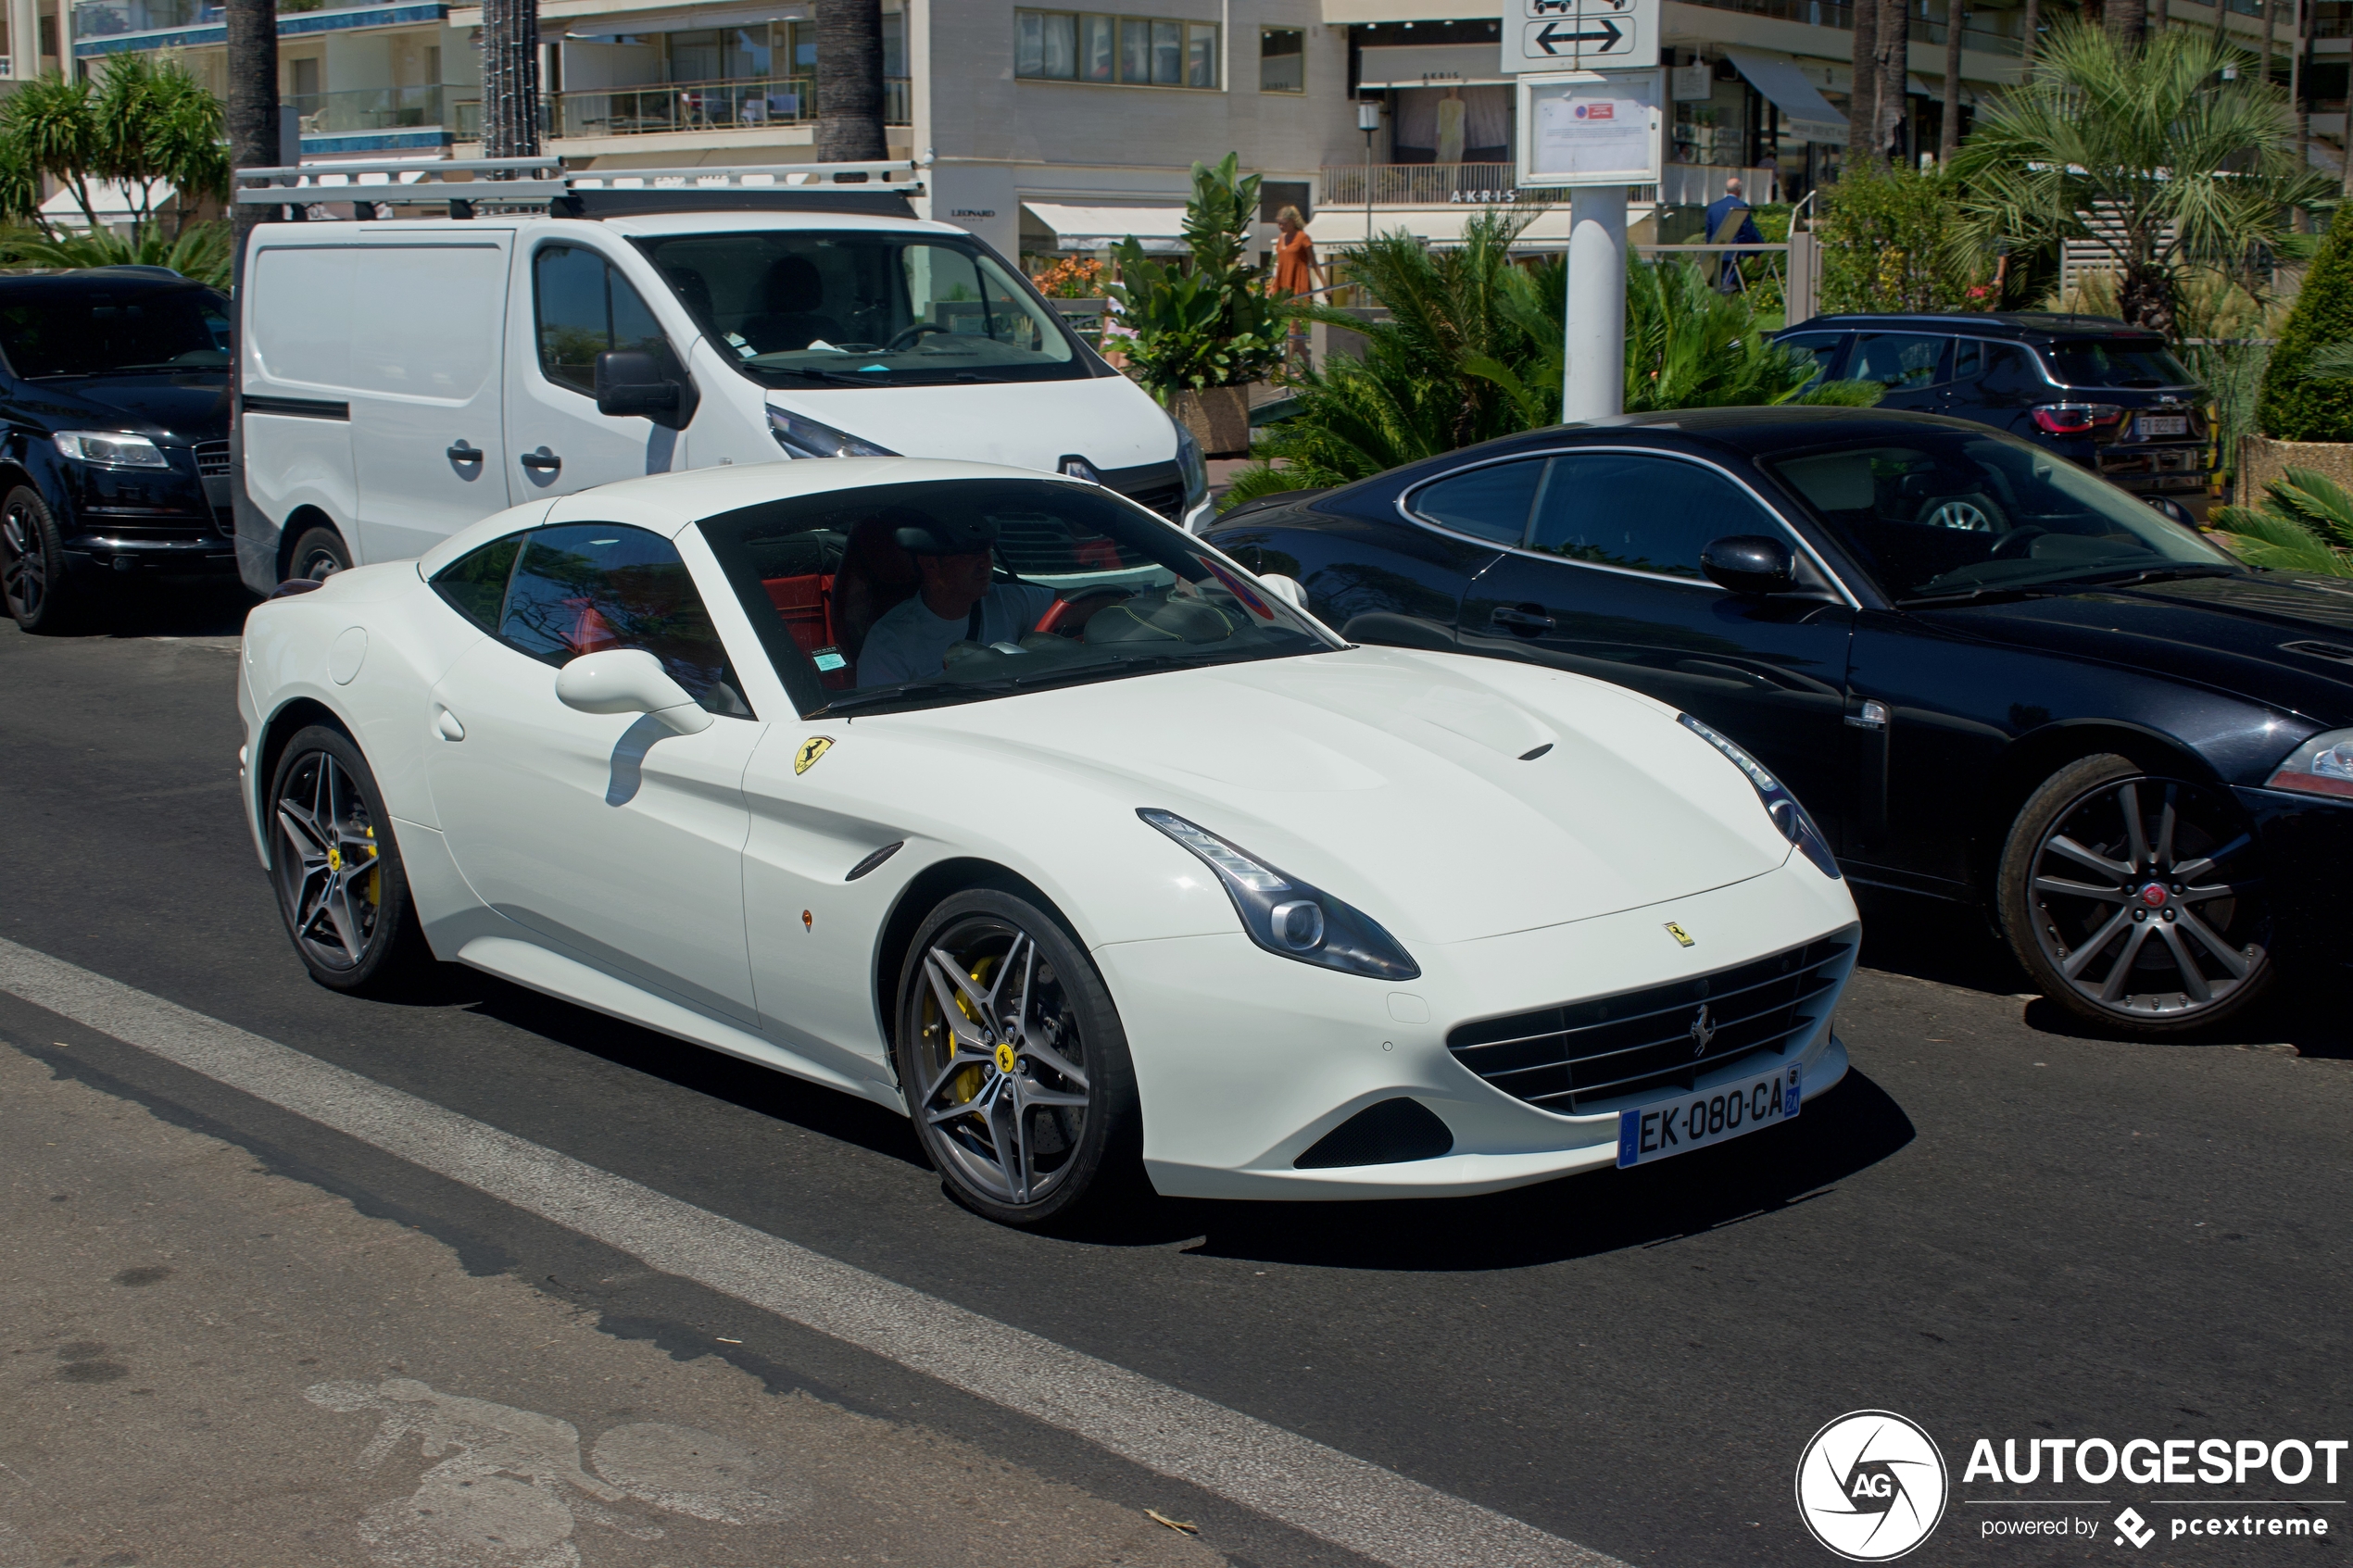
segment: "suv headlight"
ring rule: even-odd
[[[135,434],[102,432],[61,432],[52,437],[58,451],[68,458],[100,467],[133,469],[168,469],[170,463],[150,439]]]
[[[766,412],[773,435],[789,458],[842,458],[898,456],[895,452],[810,419],[770,405]]]
[[[1267,951],[1305,963],[1384,980],[1403,981],[1419,977],[1419,967],[1395,940],[1370,917],[1326,893],[1277,870],[1224,839],[1169,811],[1139,808],[1138,816],[1197,856],[1218,875],[1252,940]]]
[[[2318,735],[2303,744],[2279,766],[2268,782],[2269,788],[2353,801],[2353,730],[2341,730]]]
[[[1724,755],[1747,777],[1775,824],[1794,846],[1827,876],[1841,881],[1842,873],[1824,835],[1792,793],[1743,747],[1705,723],[1683,712],[1678,721]]]
[[[1171,417],[1177,441],[1176,457],[1184,489],[1184,501],[1180,516],[1188,515],[1208,498],[1209,485],[1204,457],[1198,442],[1186,425]]]

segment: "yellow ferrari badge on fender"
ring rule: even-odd
[[[1664,929],[1683,947],[1688,948],[1695,946],[1695,939],[1692,936],[1677,922],[1670,922],[1665,923]]]
[[[832,738],[825,736],[814,736],[805,741],[797,751],[794,761],[796,775],[805,773],[834,744]]]

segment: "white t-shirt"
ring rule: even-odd
[[[947,648],[970,635],[970,615],[943,620],[930,611],[919,593],[888,610],[870,629],[858,661],[859,686],[864,688],[922,679],[941,673]],[[995,583],[980,602],[980,643],[1019,642],[1058,596],[1052,588],[1027,583]]]

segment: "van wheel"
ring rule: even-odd
[[[17,486],[0,503],[0,590],[7,611],[27,633],[55,633],[68,629],[74,605],[60,536],[51,513],[36,491],[27,486]]]
[[[349,549],[339,533],[332,527],[313,526],[298,536],[289,558],[291,579],[322,581],[334,573],[350,568],[353,563]]]

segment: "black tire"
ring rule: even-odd
[[[349,569],[353,563],[349,549],[343,538],[333,528],[321,525],[310,527],[298,536],[287,558],[289,580],[306,580],[321,581],[338,571]]]
[[[1140,1114],[1132,1066],[1116,1010],[1095,966],[1051,914],[1024,899],[991,888],[953,894],[935,908],[919,927],[898,980],[896,1061],[920,1143],[955,1198],[984,1216],[1011,1226],[1036,1226],[1101,1210],[1142,1194]],[[944,1022],[943,986],[962,1012],[963,1041]],[[961,994],[950,985],[935,953],[968,982]]]
[[[2057,771],[2025,801],[2006,841],[1997,877],[1998,922],[2014,954],[2049,998],[2084,1021],[2146,1037],[2168,1037],[2207,1029],[2242,1012],[2268,992],[2274,980],[2269,910],[2258,852],[2242,815],[2225,793],[2193,781],[2152,772],[2120,754],[2081,759]]]
[[[350,737],[327,726],[310,726],[294,735],[280,757],[265,804],[275,887],[283,917],[298,955],[319,983],[347,994],[382,994],[415,978],[433,960],[417,919],[388,811],[364,757]]]
[[[29,486],[18,485],[0,500],[0,595],[11,618],[27,633],[52,633],[69,630],[78,621],[78,595],[69,577],[61,536],[49,508],[37,492]]]

